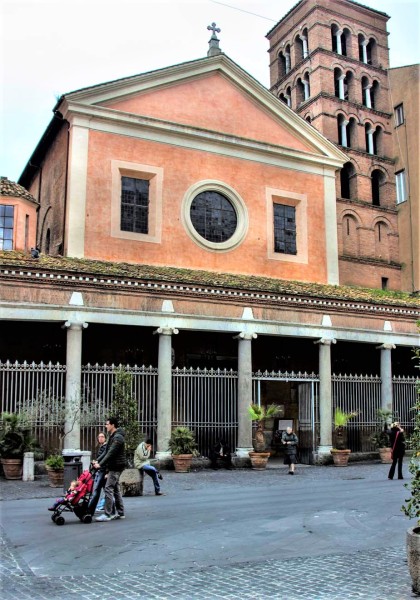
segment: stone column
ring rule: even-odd
[[[371,85],[367,85],[364,89],[365,101],[365,106],[368,108],[372,108],[371,95]]]
[[[73,322],[67,321],[64,325],[67,330],[66,361],[66,376],[65,409],[66,414],[65,421],[65,435],[63,443],[63,449],[80,449],[80,418],[81,396],[81,375],[82,353],[82,335],[83,329],[87,328],[89,324],[82,322]]]
[[[235,339],[238,339],[238,442],[236,450],[237,457],[248,457],[248,453],[253,450],[252,441],[252,422],[249,418],[248,413],[248,408],[252,402],[252,340],[257,338],[257,334],[241,332]]]
[[[158,362],[158,379],[157,392],[158,396],[157,403],[157,444],[156,459],[166,459],[170,457],[170,453],[168,445],[171,434],[172,416],[172,349],[171,336],[178,334],[178,329],[167,327],[159,327],[154,333],[159,335]]]
[[[367,50],[368,40],[365,40],[361,43],[362,47],[363,63],[367,64],[368,63],[367,54]]]
[[[290,51],[285,51],[285,67],[286,75],[291,69],[291,58]]]
[[[320,428],[320,444],[317,451],[319,455],[329,454],[332,447],[332,416],[331,369],[331,345],[336,343],[336,339],[327,339],[323,338],[314,343],[319,344],[319,374],[320,378],[319,393],[319,406]]]
[[[367,131],[368,150],[367,148],[369,154],[374,154],[374,147],[373,136],[373,132],[371,129]]]
[[[305,79],[302,79],[302,81],[304,88],[304,99],[305,101],[309,99],[310,95],[310,88],[309,81]]]
[[[344,80],[346,76],[345,74],[343,75],[342,75],[338,78],[339,92],[339,98],[344,100],[345,99],[345,95]]]
[[[341,130],[341,145],[345,147],[349,146],[348,145],[347,134],[347,126],[349,123],[349,121],[345,120],[343,120],[340,126]]]
[[[396,348],[396,346],[392,344],[382,344],[376,348],[381,350],[380,372],[381,376],[381,408],[392,411],[393,397],[392,371],[391,350]]]
[[[336,34],[335,35],[336,37],[337,53],[341,55],[342,53],[342,45],[341,40],[342,30],[337,30]]]
[[[309,53],[308,48],[308,38],[304,36],[301,36],[303,48],[303,57],[304,59],[307,58]]]

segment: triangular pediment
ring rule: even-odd
[[[290,150],[301,155],[324,157],[340,166],[347,159],[342,152],[224,54],[217,56],[198,60],[76,91],[62,97],[69,106],[77,105],[79,113],[82,105],[100,110],[102,115],[109,111],[115,119],[118,114],[142,117],[176,125],[252,141]]]

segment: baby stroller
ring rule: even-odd
[[[86,470],[79,476],[77,486],[72,495],[68,494],[65,497],[55,508],[51,517],[51,518],[56,524],[60,526],[65,524],[65,519],[62,515],[63,512],[73,512],[83,523],[88,524],[92,522],[92,516],[88,510],[88,506],[93,487],[94,479],[90,470]]]

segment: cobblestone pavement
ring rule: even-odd
[[[249,561],[196,568],[166,569],[155,567],[141,571],[115,571],[99,566],[98,572],[77,576],[36,576],[19,553],[19,548],[12,543],[2,528],[0,573],[3,600],[67,600],[120,599],[164,600],[168,599],[187,600],[264,600],[268,599],[291,600],[411,600],[418,597],[412,593],[406,561],[405,548],[390,542],[386,548],[371,549],[355,552],[350,548],[348,552],[316,556]],[[381,479],[384,473],[383,466],[371,465],[352,465],[345,469],[318,467],[299,468],[300,477],[307,479],[318,477],[329,479]],[[50,498],[57,493],[47,486],[46,478],[40,477],[34,482],[2,482],[2,499]],[[206,489],[210,482],[235,480],[248,487],[254,475],[243,471],[228,471],[191,473],[195,480],[189,480],[195,489]],[[172,494],[185,480],[169,472],[164,476],[165,490]],[[282,476],[282,471],[268,471],[262,474],[267,480],[272,477]],[[63,543],[70,543],[65,537]],[[39,543],[49,543],[44,539]]]

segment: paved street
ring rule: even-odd
[[[344,469],[333,467],[299,467],[296,477],[288,476],[284,467],[274,463],[265,473],[246,470],[224,471],[199,471],[187,474],[164,472],[163,497],[154,497],[150,479],[145,479],[146,496],[125,499],[127,518],[123,521],[84,525],[72,514],[66,515],[66,524],[60,528],[52,522],[46,506],[60,491],[48,487],[45,477],[31,483],[2,481],[2,500],[0,504],[3,530],[2,565],[3,596],[5,600],[30,598],[51,600],[62,599],[126,598],[195,600],[220,599],[350,600],[354,598],[373,600],[407,600],[413,598],[405,557],[405,532],[410,523],[399,510],[407,493],[401,481],[387,479],[387,466],[378,463],[352,465]]]

